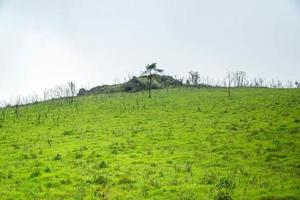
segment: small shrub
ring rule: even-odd
[[[107,162],[103,161],[101,161],[98,165],[97,167],[98,169],[107,168],[108,166]]]
[[[143,187],[142,185],[141,192],[143,197],[147,197],[149,193],[149,189],[145,184]]]
[[[221,178],[217,184],[216,187],[219,189],[233,189],[235,186],[234,182],[232,181],[228,178]]]
[[[71,183],[70,179],[64,179],[60,181],[61,184],[66,185],[67,185]]]
[[[81,146],[83,147],[80,147],[80,151],[84,151],[89,149],[85,146]]]
[[[46,188],[52,188],[53,186],[54,185],[50,182],[46,183],[45,187],[46,185]]]
[[[152,167],[156,167],[158,165],[155,163],[151,163],[150,166]]]
[[[179,179],[175,178],[173,178],[170,182],[171,185],[175,186],[180,184],[181,182]]]
[[[134,182],[134,181],[130,179],[130,178],[126,176],[122,176],[119,180],[119,184],[130,184]]]
[[[93,196],[97,198],[94,199],[108,199],[108,197],[109,189],[105,187],[99,187],[93,192]]]
[[[157,188],[159,188],[159,182],[157,180],[153,179],[151,179],[149,183],[152,187]]]
[[[97,176],[93,179],[93,183],[103,185],[107,185],[108,181],[108,180],[105,176],[99,175],[101,176]]]
[[[168,164],[172,164],[174,162],[171,160],[167,160],[166,163]]]
[[[48,173],[51,171],[50,167],[47,166],[45,169],[45,172]]]
[[[192,164],[188,162],[187,162],[184,167],[184,171],[188,173],[192,172]]]
[[[31,155],[32,159],[37,159],[37,154],[33,153]]]
[[[110,152],[115,155],[119,153],[118,152],[116,149],[114,149]]]
[[[67,131],[63,131],[63,135],[66,136],[75,134],[74,133],[74,131],[72,130],[65,130]]]
[[[31,179],[37,177],[41,175],[39,174],[41,174],[39,170],[36,169],[35,171],[31,173],[30,177]]]
[[[11,171],[9,171],[7,175],[7,178],[10,179],[13,177],[13,172]]]
[[[15,149],[20,149],[20,146],[17,144],[12,144],[12,147]]]
[[[216,196],[215,195],[215,200],[232,200],[232,198],[230,194],[227,190],[219,190]]]
[[[216,176],[211,174],[207,174],[202,178],[201,182],[202,184],[206,184],[209,185],[214,184],[216,180]]]
[[[74,156],[76,158],[74,159],[78,159],[82,158],[83,154],[80,152],[76,152]]]
[[[56,154],[54,158],[54,160],[61,160],[62,158],[60,154]]]

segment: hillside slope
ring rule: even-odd
[[[57,100],[20,107],[18,117],[13,108],[0,109],[0,199],[232,199],[299,199],[300,171],[300,92],[296,89],[232,89],[232,97],[228,98],[225,89],[183,89],[159,90],[154,91],[152,99],[148,99],[145,93],[125,93],[103,94],[79,97],[72,103],[61,100]]]

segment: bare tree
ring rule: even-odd
[[[260,78],[258,79],[259,87],[264,87],[264,82],[266,81],[262,78]]]
[[[190,71],[189,74],[189,80],[190,84],[195,85],[193,86],[197,86],[198,85],[200,81],[200,77],[198,72],[197,71],[193,72],[195,71]]]
[[[19,114],[20,116],[19,109],[19,108],[22,103],[20,96],[18,96],[15,101],[15,108],[14,113],[15,119],[13,120],[19,119]]]
[[[49,100],[50,96],[50,91],[48,89],[44,89],[43,94],[43,99],[44,101]]]
[[[231,95],[231,90],[230,92],[232,84],[232,83],[234,79],[234,73],[229,71],[228,71],[224,80],[224,82],[227,87],[228,96],[230,97]]]
[[[233,85],[235,87],[240,87],[244,86],[246,78],[246,72],[242,71],[237,71],[232,73]]]
[[[282,88],[282,84],[281,80],[277,80],[276,85],[277,83],[277,88]]]
[[[289,80],[288,79],[286,86],[288,88],[293,88],[293,82]]]
[[[64,95],[64,90],[65,92],[64,87],[65,86],[60,85],[58,86],[57,86],[55,90],[55,94],[56,98],[62,98]]]
[[[75,83],[71,81],[72,82],[70,82],[66,85],[68,85],[68,91],[71,93],[69,94],[71,98],[71,102],[73,102],[74,98],[76,95],[76,88]]]
[[[186,80],[186,85],[189,86],[191,84],[189,79]]]
[[[33,103],[38,103],[40,100],[39,96],[37,95],[39,94],[34,93],[31,97],[30,102]]]
[[[153,75],[157,74],[158,73],[162,73],[163,71],[162,69],[158,69],[156,65],[157,65],[157,63],[153,63],[151,64],[146,66],[146,70],[142,73],[145,74],[146,74],[149,80],[148,90],[149,94],[149,98],[151,98],[151,94],[152,84]]]
[[[251,84],[250,80],[246,79],[245,82],[245,86],[247,87],[251,87]]]
[[[184,78],[183,77],[181,78],[177,78],[178,82],[180,86],[180,89],[182,87],[184,82]]]
[[[272,88],[277,88],[277,85],[275,80],[273,79],[272,78],[269,82],[269,87]]]
[[[265,80],[262,78],[254,78],[252,83],[251,84],[252,87],[264,87]]]

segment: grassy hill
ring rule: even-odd
[[[102,94],[78,97],[74,101],[56,100],[20,107],[17,115],[13,107],[0,110],[0,199],[208,199],[300,199],[300,92],[296,89],[232,89],[232,97],[228,98],[225,89],[212,88],[188,89],[154,90],[152,99],[148,99],[146,92]]]

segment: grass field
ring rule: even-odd
[[[57,100],[19,107],[19,118],[15,114],[14,108],[0,109],[0,199],[177,199],[257,199],[272,200],[300,198],[300,89],[264,89],[245,88],[241,89],[232,89],[232,97],[227,97],[226,89],[185,89],[155,90],[152,99],[148,99],[146,93],[118,93],[78,97],[72,104],[64,100]]]

